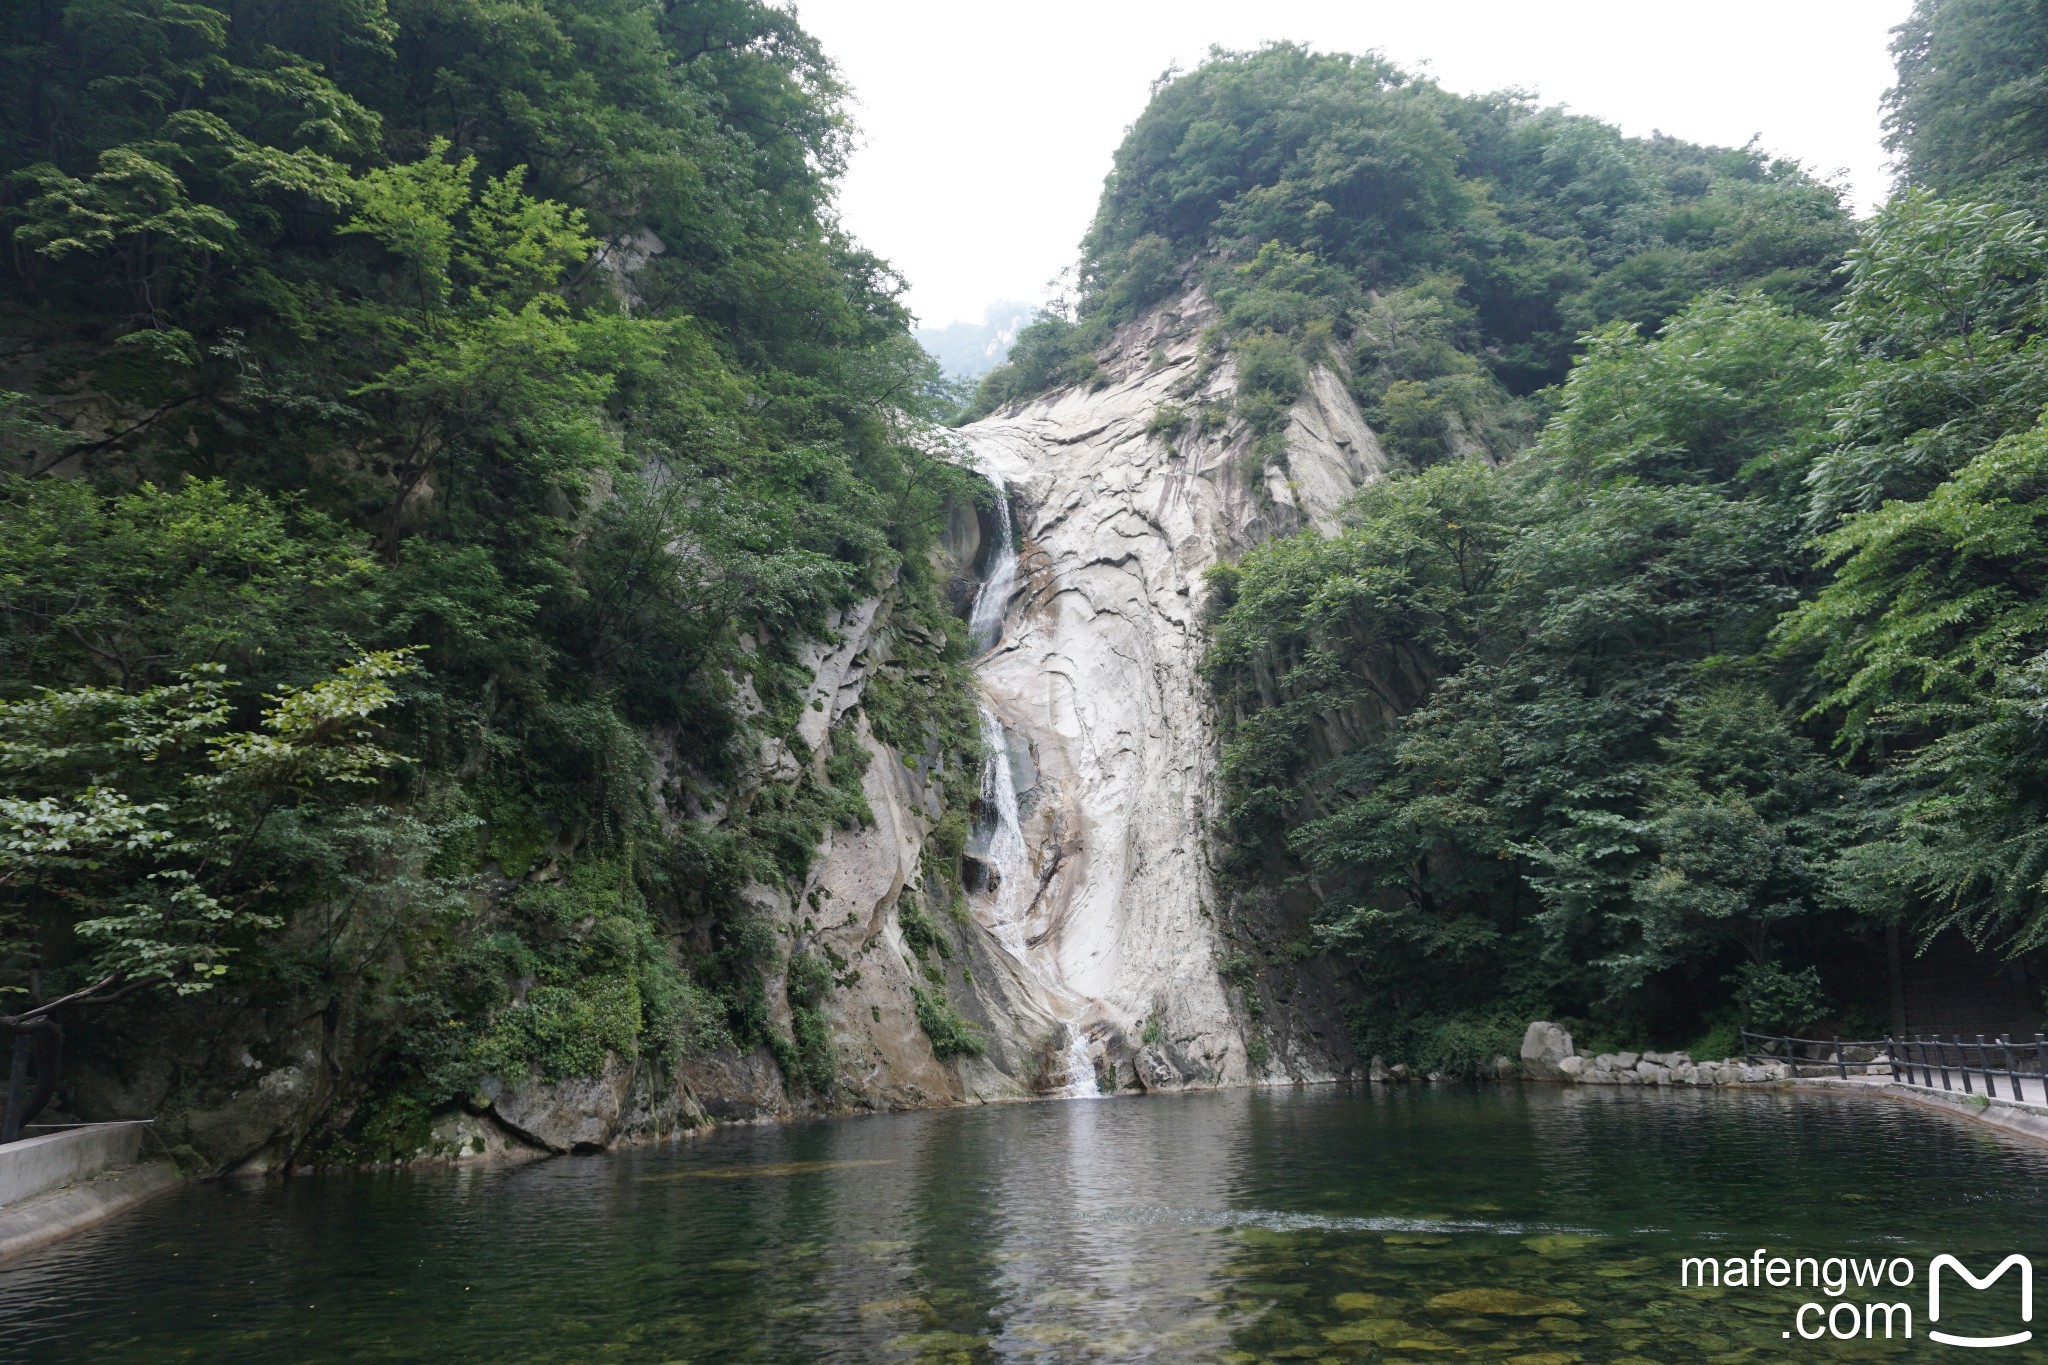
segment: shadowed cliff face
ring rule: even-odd
[[[1197,336],[1214,311],[1198,293],[1126,327],[1102,359],[1105,384],[1057,391],[974,424],[962,433],[978,466],[1010,490],[1021,559],[999,637],[977,664],[991,707],[1036,772],[1021,804],[1030,878],[1024,937],[1062,987],[1051,1011],[1087,1031],[1092,1049],[1124,1084],[1238,1084],[1262,1078],[1248,1062],[1238,989],[1225,983],[1226,914],[1210,875],[1205,832],[1213,821],[1216,747],[1209,701],[1199,675],[1205,569],[1265,537],[1309,525],[1332,530],[1340,502],[1385,469],[1385,457],[1338,377],[1320,367],[1290,417],[1284,457],[1255,464],[1251,434],[1236,422],[1205,432],[1202,422],[1147,433],[1162,405],[1230,400],[1235,374],[1227,357],[1201,377]],[[1276,1057],[1267,1075],[1325,1076],[1328,1059],[1308,1054]],[[1156,1048],[1141,1042],[1154,1018],[1164,1039]]]

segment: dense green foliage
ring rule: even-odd
[[[1430,117],[1446,97],[1368,64],[1324,63],[1382,91],[1374,117],[1265,123],[1214,111],[1252,107],[1265,61],[1306,73],[1316,60],[1291,52],[1223,60],[1163,94],[1132,134],[1089,245],[1098,263],[1141,230],[1168,232],[1187,254],[1276,237],[1322,278],[1294,314],[1350,321],[1355,376],[1392,373],[1375,416],[1397,450],[1418,451],[1408,404],[1430,400],[1381,357],[1434,353],[1428,371],[1521,385],[1554,377],[1565,338],[1586,331],[1537,439],[1510,459],[1435,463],[1362,492],[1340,534],[1279,539],[1216,571],[1209,672],[1224,711],[1228,874],[1243,899],[1299,912],[1298,937],[1272,954],[1331,952],[1351,967],[1360,1046],[1450,1072],[1480,1070],[1513,1020],[1562,1014],[1605,1036],[1687,1037],[1712,1024],[1883,1026],[1885,926],[1917,943],[1954,924],[1983,946],[2021,954],[2048,942],[2048,751],[2042,741],[2048,662],[2048,353],[2042,352],[2048,241],[2027,188],[2048,166],[2031,121],[2047,18],[2022,0],[1927,0],[1901,32],[1892,124],[1911,184],[1853,236],[1812,185],[1744,154],[1700,153],[1697,195],[1673,190],[1684,148],[1601,137],[1596,126],[1484,104],[1443,127],[1524,130],[1445,141]],[[1528,225],[1571,223],[1585,274],[1552,295],[1544,327],[1511,333],[1485,294],[1449,170],[1488,147],[1487,222],[1516,224],[1522,260],[1563,240]],[[1665,166],[1661,196],[1615,190],[1635,181],[1524,176],[1500,146],[1540,147],[1542,166],[1597,143],[1612,175]],[[1675,247],[1673,222],[1715,203],[1720,226]],[[1331,137],[1382,149],[1333,181]]]
[[[1702,289],[1750,287],[1799,312],[1825,308],[1851,230],[1832,190],[1752,149],[1707,149],[1667,138],[1627,139],[1611,126],[1508,95],[1462,97],[1374,57],[1331,56],[1284,44],[1249,53],[1224,53],[1161,88],[1124,140],[1085,245],[1073,318],[1051,313],[1020,334],[1007,364],[986,379],[976,405],[981,412],[1091,372],[1091,352],[1142,307],[1198,284],[1222,310],[1224,337],[1278,383],[1253,387],[1286,402],[1280,354],[1342,356],[1362,405],[1396,450],[1423,465],[1470,441],[1506,454],[1527,417],[1515,400],[1563,377],[1579,334],[1619,318],[1652,330]]]
[[[1893,34],[1897,82],[1889,97],[1887,148],[1902,160],[1907,182],[1944,192],[1996,190],[1998,198],[2034,200],[2041,192],[2048,161],[2048,56],[2048,6],[2034,0],[1918,0],[1911,15]]]
[[[255,727],[266,695],[316,687],[362,648],[415,651],[378,742],[408,760],[323,821],[270,819],[257,843],[265,933],[241,933],[237,999],[342,1010],[365,1052],[340,1147],[402,1145],[413,1119],[497,1069],[590,1073],[604,1058],[728,1040],[769,1043],[804,1084],[829,1085],[830,1058],[773,1028],[767,993],[786,988],[802,1033],[818,985],[740,897],[747,883],[799,884],[825,828],[867,819],[856,744],[811,755],[794,731],[808,681],[797,652],[842,606],[880,594],[896,622],[874,725],[914,731],[916,749],[974,748],[960,625],[943,606],[929,552],[947,500],[970,495],[962,475],[905,444],[901,420],[941,401],[937,371],[909,337],[895,277],[836,228],[829,201],[849,139],[833,68],[790,13],[755,0],[362,0],[310,6],[156,0],[8,0],[0,5],[0,226],[9,246],[0,507],[0,703],[110,688],[144,704],[200,684],[227,726]],[[40,962],[47,990],[88,969],[42,899],[8,882],[11,984]],[[159,1032],[172,1005],[151,994],[128,1004],[111,1041]],[[769,738],[793,747],[797,777],[760,779],[758,754]]]

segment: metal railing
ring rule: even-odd
[[[1979,1032],[1972,1041],[1961,1035],[1913,1035],[1870,1040],[1802,1039],[1743,1031],[1742,1036],[1745,1062],[1776,1061],[1802,1067],[1833,1071],[1846,1080],[1853,1070],[1862,1075],[1886,1071],[1895,1083],[1967,1094],[1979,1093],[1999,1099],[2002,1079],[2006,1099],[2048,1104],[2048,1037],[2036,1032],[2031,1041],[2015,1041],[2005,1034],[1991,1040]]]

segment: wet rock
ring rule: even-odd
[[[1520,1051],[1523,1072],[1535,1080],[1556,1080],[1560,1078],[1559,1064],[1565,1059],[1574,1056],[1573,1041],[1569,1032],[1553,1022],[1537,1021],[1531,1023],[1525,1032]]]
[[[1583,1079],[1583,1073],[1590,1067],[1589,1059],[1577,1056],[1568,1056],[1558,1062],[1559,1079],[1573,1081]]]
[[[1368,1080],[1375,1083],[1386,1083],[1393,1079],[1391,1074],[1382,1057],[1377,1054],[1371,1057],[1368,1069]]]

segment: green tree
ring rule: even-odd
[[[2037,0],[1918,0],[1910,16],[1894,32],[1892,48],[1898,81],[1886,95],[1886,146],[1900,161],[1903,182],[1948,193],[1982,187],[1988,181],[2035,185],[2048,156],[2048,95],[2043,73],[2048,70],[2048,9]]]

